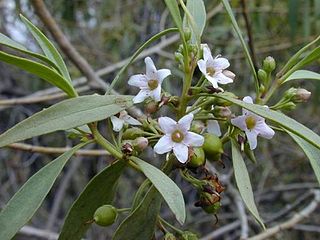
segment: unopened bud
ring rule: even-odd
[[[184,36],[186,41],[189,41],[191,38],[191,32],[189,28],[187,27],[183,29]]]
[[[257,75],[258,73],[258,78],[260,81],[260,82],[264,84],[267,83],[268,79],[268,76],[266,71],[262,69],[259,69]]]
[[[265,70],[267,72],[271,72],[275,69],[276,65],[276,63],[273,57],[270,56],[266,57],[263,61],[263,70]]]
[[[236,75],[231,71],[227,70],[224,70],[223,73],[225,76],[231,78],[233,80],[234,80]]]
[[[148,143],[149,143],[147,138],[143,137],[140,137],[136,138],[133,142],[134,148],[135,146],[138,150],[142,151],[148,147]]]
[[[165,240],[176,240],[176,238],[173,234],[168,232],[168,233],[165,234],[164,239]]]
[[[188,231],[186,231],[181,235],[181,239],[184,240],[197,240],[199,239],[196,234],[193,233]]]
[[[281,106],[281,110],[291,111],[295,109],[296,108],[296,104],[292,102],[288,102],[282,105]]]
[[[296,103],[305,102],[309,100],[311,96],[311,92],[307,91],[307,90],[302,88],[298,88],[297,90],[296,88],[296,93],[294,97],[292,99],[293,102]]]
[[[218,106],[214,108],[213,113],[216,117],[227,118],[229,118],[232,114],[232,113],[229,107],[222,107]]]
[[[183,55],[179,52],[175,52],[174,57],[175,55],[175,60],[179,63],[183,63]]]

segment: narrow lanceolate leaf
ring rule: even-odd
[[[276,123],[280,126],[281,126],[285,129],[299,136],[316,147],[320,149],[320,136],[313,132],[313,131],[306,127],[302,124],[280,112],[275,111],[267,108],[263,106],[254,104],[246,103],[242,101],[232,98],[220,94],[216,94],[215,96],[229,101],[235,104],[251,111],[265,118],[275,122]]]
[[[0,213],[0,240],[9,240],[13,238],[16,233],[20,230],[20,228],[28,222],[40,206],[46,196],[50,190],[61,171],[67,162],[74,153],[87,143],[82,143],[73,148],[45,166],[30,178],[11,199]]]
[[[95,95],[83,96],[65,100],[35,114],[19,123],[7,131],[0,135],[0,147],[16,142],[36,136],[60,130],[65,130],[80,126],[92,122],[98,121],[112,116],[129,107],[133,104],[131,100],[133,96],[109,95]]]
[[[255,204],[254,197],[250,180],[247,168],[240,152],[235,142],[233,140],[232,143],[232,158],[236,183],[238,187],[241,196],[245,204],[250,212],[255,218],[262,227],[265,228],[263,221],[260,216],[258,212],[257,208]]]
[[[305,79],[320,80],[320,74],[318,73],[313,72],[308,70],[298,70],[294,72],[291,75],[283,81],[283,83],[293,80],[301,79]]]
[[[117,161],[111,165],[106,168],[93,178],[91,180],[87,185],[78,198],[73,204],[66,218],[60,235],[58,240],[67,240],[71,239],[76,240],[81,239],[87,230],[91,226],[86,222],[90,222],[93,218],[94,213],[97,208],[103,205],[112,203],[115,193],[115,189],[119,178],[126,164],[125,161]]]
[[[27,59],[16,56],[0,51],[0,61],[19,67],[19,68],[24,70],[37,76],[64,91],[68,96],[73,97],[77,96],[77,94],[74,89],[70,82],[66,81],[65,80],[60,74],[53,69],[48,67],[47,66],[32,60]]]
[[[178,4],[176,0],[165,0],[165,2],[173,19],[175,23],[177,28],[178,28],[182,37],[184,36],[183,33],[183,25]]]
[[[138,206],[121,224],[116,231],[112,239],[115,240],[136,240],[140,239],[147,240],[151,239],[155,231],[156,223],[160,209],[161,205],[162,198],[158,191],[152,186]]]
[[[287,132],[301,148],[309,159],[317,179],[320,185],[320,150],[309,143],[300,137],[288,131]]]
[[[160,193],[166,202],[180,224],[183,224],[185,221],[186,215],[184,199],[181,191],[179,187],[165,174],[157,168],[146,162],[136,157],[130,158],[140,167],[142,171]]]
[[[29,55],[33,57],[37,58],[42,61],[49,64],[51,66],[56,68],[55,64],[50,60],[46,57],[40,54],[36,53],[30,51],[22,45],[21,44],[14,41],[8,37],[1,33],[0,34],[0,44],[11,48],[17,50],[21,52]]]
[[[28,29],[37,41],[41,48],[45,54],[51,61],[55,63],[63,77],[68,81],[71,82],[71,79],[69,73],[65,64],[61,56],[57,50],[48,38],[35,26],[26,18],[22,15],[20,15],[22,21],[24,22]]]
[[[203,0],[188,0],[186,6],[190,15],[192,16],[194,23],[195,27],[194,25],[190,23],[188,25],[188,16],[185,15],[184,19],[183,20],[183,25],[184,27],[189,26],[192,32],[192,43],[195,43],[200,42],[201,37],[206,23],[206,11],[205,6]]]

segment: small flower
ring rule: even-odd
[[[154,99],[156,101],[160,101],[161,99],[161,86],[162,82],[167,76],[171,75],[171,71],[167,69],[163,69],[157,70],[151,58],[146,56],[145,60],[146,68],[146,74],[139,74],[131,76],[128,82],[129,85],[138,87],[140,88],[140,92],[133,98],[133,103],[138,103],[143,102],[146,98],[150,97]]]
[[[162,154],[168,152],[173,151],[179,162],[184,163],[188,160],[188,147],[198,147],[202,146],[204,142],[204,138],[200,135],[189,131],[193,118],[193,114],[189,113],[183,117],[177,122],[172,119],[168,117],[161,117],[158,119],[159,125],[161,129],[165,134],[158,142],[154,147],[155,153]]]
[[[132,125],[143,125],[140,122],[129,115],[128,114],[126,111],[122,111],[119,113],[119,117],[113,116],[110,117],[113,126],[113,130],[117,132],[119,132],[123,127],[124,123],[126,123]]]
[[[253,113],[245,109],[243,109],[243,114],[233,119],[231,119],[231,123],[242,130],[245,131],[249,144],[251,150],[255,149],[257,145],[257,136],[260,136],[267,139],[271,139],[275,133],[265,122],[264,118]],[[243,101],[247,103],[253,103],[252,97],[248,96],[244,97]]]
[[[213,58],[210,50],[207,44],[202,44],[203,52],[203,59],[200,59],[197,63],[200,70],[205,76],[207,80],[211,82],[214,88],[218,88],[218,83],[221,84],[225,84],[232,83],[235,76],[231,71],[226,70],[224,70],[230,66],[230,65],[229,61],[225,58],[220,57],[219,55],[214,58]]]

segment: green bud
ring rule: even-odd
[[[273,57],[270,56],[266,57],[263,61],[263,70],[265,70],[267,72],[271,72],[275,69],[276,65],[276,63]]]
[[[206,157],[210,160],[217,161],[215,160],[220,160],[221,155],[223,152],[223,145],[221,139],[217,136],[213,134],[207,133],[204,136],[204,143],[202,147],[203,151],[204,150]]]
[[[165,240],[176,240],[176,238],[173,234],[168,232],[168,233],[165,234],[164,239]]]
[[[257,75],[258,73],[258,79],[259,79],[261,83],[266,84],[268,81],[268,75],[266,71],[262,69],[259,69]]]
[[[221,203],[219,202],[217,202],[213,204],[208,206],[203,206],[202,209],[207,213],[212,214],[216,214],[219,210],[221,207]]]
[[[196,168],[204,165],[206,160],[204,150],[201,148],[193,148],[193,150],[191,154],[190,158],[188,162],[188,166],[192,168]]]
[[[149,143],[147,138],[143,137],[140,137],[136,138],[133,142],[133,144],[134,148],[138,150],[138,151],[142,151],[148,147],[148,143]]]
[[[296,104],[292,102],[287,102],[287,103],[280,105],[282,106],[278,109],[289,111],[295,110],[294,109],[296,108]]]
[[[214,108],[213,113],[216,117],[227,118],[231,117],[232,113],[229,107],[225,107],[217,106],[215,107]]]
[[[186,231],[181,235],[181,239],[184,240],[199,240],[198,236],[195,234],[191,232],[187,231]]]
[[[264,84],[260,84],[259,91],[261,94],[265,92],[265,88]]]
[[[190,29],[187,27],[183,29],[184,36],[186,41],[189,41],[191,38],[191,34],[192,34]]]
[[[175,55],[175,60],[179,63],[183,64],[183,55],[179,52],[175,52],[174,57]]]
[[[107,226],[112,225],[115,221],[117,217],[118,213],[117,214],[117,209],[111,205],[103,205],[96,210],[94,214],[94,218],[95,223],[101,226]]]
[[[122,138],[125,140],[132,140],[144,135],[144,131],[142,129],[134,127],[130,128],[129,128],[124,131]]]

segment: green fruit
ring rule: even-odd
[[[117,214],[117,209],[111,205],[103,205],[96,210],[94,214],[94,219],[95,223],[101,226],[108,226],[114,223],[117,217],[118,213]]]
[[[221,207],[221,206],[220,202],[217,202],[213,204],[208,206],[204,206],[202,207],[205,212],[211,214],[216,214]]]
[[[202,147],[204,151],[207,158],[211,160],[219,160],[223,151],[223,145],[221,139],[217,136],[213,134],[208,133],[204,135],[204,143]]]
[[[201,166],[205,164],[205,159],[206,161],[204,150],[201,148],[193,148],[193,153],[188,163],[188,166],[194,168],[196,168]]]

